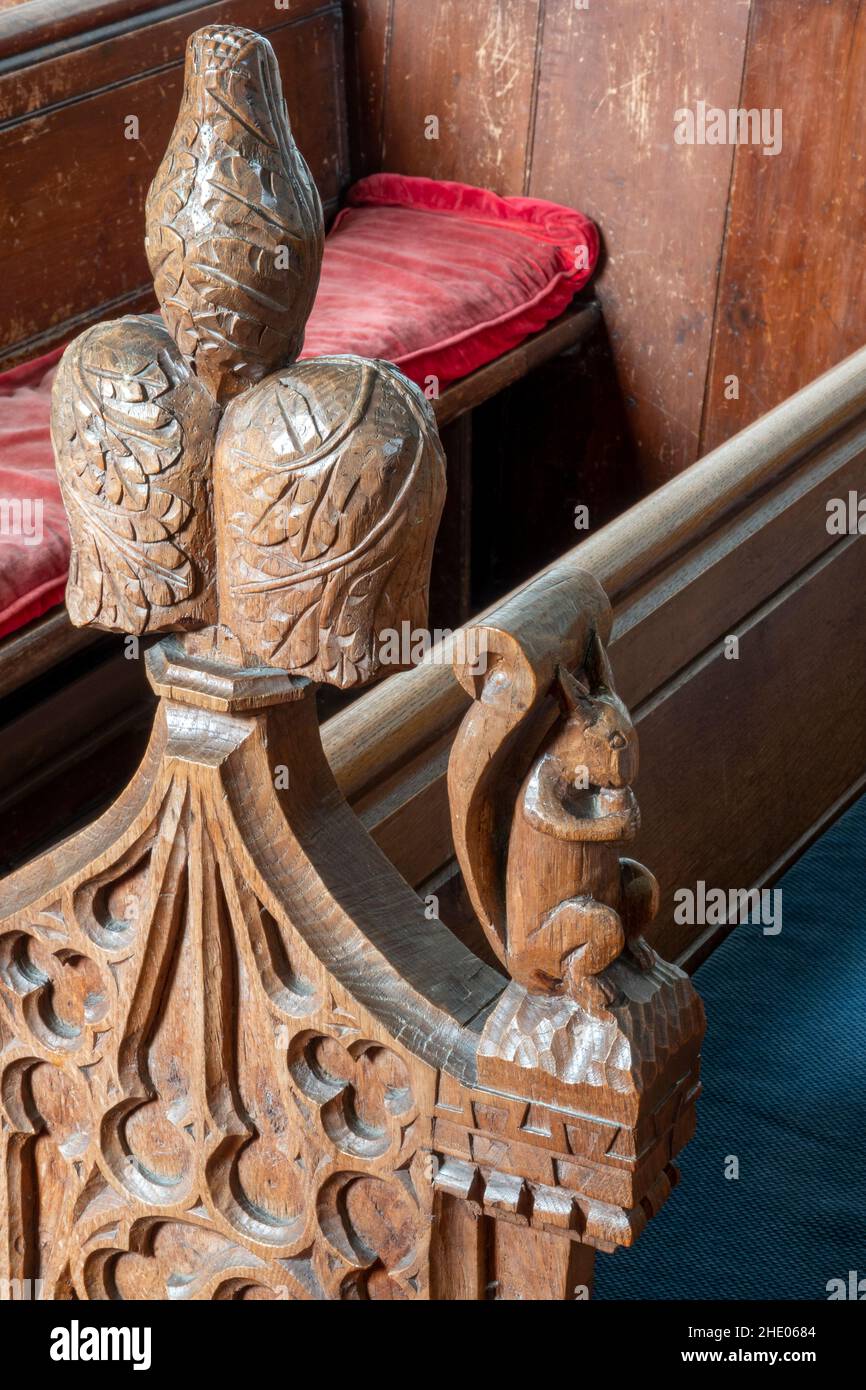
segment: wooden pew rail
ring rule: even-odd
[[[862,534],[835,535],[828,525],[828,501],[866,494],[866,350],[860,350],[575,548],[485,615],[525,637],[560,586],[581,569],[595,575],[613,601],[614,621],[610,651],[619,689],[634,712],[641,739],[640,796],[644,819],[636,850],[654,869],[662,884],[662,905],[652,938],[663,954],[694,966],[727,929],[724,923],[703,930],[673,921],[673,892],[699,880],[723,889],[767,886],[863,789],[866,756],[866,547]],[[445,771],[451,741],[468,704],[444,654],[433,654],[425,665],[391,678],[324,726],[324,744],[338,781],[378,842],[411,883],[451,896],[455,871],[447,809]],[[454,926],[481,947],[464,905],[452,908]],[[729,636],[738,638],[737,658],[729,658]],[[814,735],[818,708],[824,736]]]

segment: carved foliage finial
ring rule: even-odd
[[[89,329],[69,346],[59,366],[53,393],[52,434],[58,473],[73,539],[66,601],[72,622],[132,633],[193,628],[216,620],[215,547],[210,515],[211,458],[219,411],[156,316],[123,319]]]
[[[311,175],[291,136],[275,55],[268,41],[254,32],[230,25],[205,27],[191,36],[187,51],[184,95],[177,123],[146,200],[147,249],[156,291],[167,326],[198,376],[221,403],[297,356],[317,288],[323,241],[322,210]]]
[[[377,673],[382,630],[426,626],[430,559],[444,495],[444,461],[431,410],[419,390],[390,365],[349,356],[296,363],[318,282],[323,236],[319,197],[291,135],[275,55],[267,40],[247,29],[213,24],[189,38],[182,109],[147,200],[147,248],[163,318],[133,317],[93,327],[71,346],[61,366],[53,399],[53,437],[74,546],[67,601],[73,622],[130,632],[168,632],[218,624],[227,630],[245,659],[341,686],[356,685]]]
[[[385,629],[425,627],[432,547],[445,493],[444,458],[431,411],[420,390],[389,365],[347,356],[309,360],[271,377],[233,403],[221,423],[216,456],[218,518],[221,538],[220,597],[222,616],[251,656],[313,679],[347,687],[367,680],[379,670],[380,636]]]

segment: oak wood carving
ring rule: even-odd
[[[200,31],[190,41],[183,111],[148,201],[149,248],[164,314],[92,327],[67,350],[54,392],[53,435],[75,548],[68,603],[75,623],[128,633],[167,633],[145,656],[159,703],[147,756],[127,790],[103,817],[3,883],[0,917],[0,1280],[41,1280],[44,1298],[572,1298],[591,1287],[593,1251],[631,1242],[676,1178],[671,1160],[691,1133],[703,1015],[690,983],[642,944],[656,902],[653,876],[618,853],[634,824],[635,737],[604,657],[610,605],[589,575],[553,592],[530,642],[487,628],[484,669],[456,669],[476,699],[454,745],[450,775],[456,847],[481,921],[508,975],[486,966],[424,908],[345,803],[322,750],[314,700],[317,681],[354,687],[381,668],[383,630],[425,624],[431,552],[444,494],[443,457],[424,396],[389,365],[348,357],[296,362],[318,272],[322,228],[315,193],[291,139],[269,44],[231,26]],[[577,788],[573,763],[583,760],[588,781]],[[273,271],[285,243],[289,270]]]

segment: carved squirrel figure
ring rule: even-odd
[[[508,635],[487,630],[491,658],[484,678],[473,687],[467,675],[465,682],[476,698],[455,743],[449,768],[449,789],[455,845],[470,897],[490,942],[513,979],[533,994],[568,994],[589,1008],[610,1002],[615,991],[600,973],[624,951],[638,970],[649,970],[656,957],[642,935],[658,911],[659,893],[655,876],[636,861],[620,857],[620,849],[639,829],[639,811],[631,786],[638,769],[637,737],[627,709],[615,691],[609,663],[598,633],[592,629],[581,665],[586,684],[560,664],[544,679]],[[557,696],[561,711],[550,725],[550,694]]]
[[[506,880],[506,962],[513,977],[534,992],[580,992],[587,1002],[609,997],[604,982],[593,979],[626,948],[640,969],[651,967],[655,955],[641,935],[658,911],[658,884],[651,872],[637,862],[619,856],[620,843],[633,838],[639,826],[639,810],[631,785],[638,768],[637,736],[626,707],[614,691],[611,671],[600,639],[594,635],[586,661],[587,686],[559,666],[555,686],[564,711],[541,748],[519,791],[508,846]]]

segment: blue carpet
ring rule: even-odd
[[[848,1277],[849,1269],[866,1276],[866,800],[862,797],[781,879],[783,927],[777,936],[764,936],[759,925],[740,924],[695,975],[708,1015],[697,1135],[680,1157],[682,1181],[633,1249],[597,1257],[597,1299],[827,1299],[827,1280]],[[728,1155],[739,1158],[739,1179],[725,1179]]]

